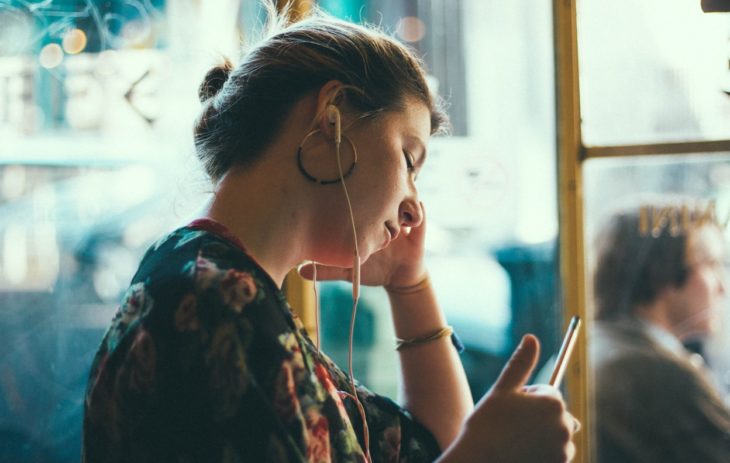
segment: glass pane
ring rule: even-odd
[[[593,318],[588,336],[594,386],[597,461],[664,461],[666,455],[689,461],[702,454],[701,461],[725,461],[730,455],[726,440],[730,429],[730,309],[727,298],[730,207],[730,153],[686,156],[666,156],[588,160],[585,164],[585,194],[586,274],[589,318]]]
[[[600,0],[581,0],[578,5],[579,59],[583,135],[586,145],[622,145],[694,140],[730,139],[730,50],[727,45],[730,34],[730,14],[703,14],[699,1],[671,0],[621,0],[608,2]]]
[[[416,185],[428,212],[427,261],[437,295],[448,319],[467,346],[462,358],[475,398],[479,398],[492,383],[523,333],[534,332],[544,344],[539,369],[544,367],[559,346],[562,317],[559,296],[557,257],[557,206],[555,170],[551,2],[526,0],[508,2],[472,0],[367,1],[333,2],[322,0],[319,5],[345,18],[377,23],[423,55],[438,93],[449,102],[448,111],[455,125],[454,136],[432,139],[428,159]],[[354,363],[355,376],[373,390],[394,397],[397,390],[397,360],[386,295],[381,289],[363,289],[356,327]],[[347,334],[351,305],[349,284],[320,284],[323,349],[341,365],[347,365]]]
[[[78,164],[69,162],[63,165],[0,164],[0,348],[3,353],[0,362],[0,437],[3,455],[14,461],[79,461],[83,396],[91,360],[144,251],[181,219],[168,193],[176,188],[154,167],[138,163]]]
[[[189,218],[210,189],[193,154],[191,125],[199,108],[196,89],[205,71],[224,53],[234,57],[239,35],[256,25],[260,6],[253,2],[212,7],[159,0],[131,1],[32,1],[0,0],[0,253],[0,461],[78,462],[80,457],[82,402],[91,360],[144,251],[153,242]]]

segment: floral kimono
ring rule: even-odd
[[[202,219],[173,232],[148,250],[103,340],[92,366],[85,399],[83,458],[84,462],[364,462],[362,420],[354,401],[341,392],[351,392],[348,377],[313,345],[276,285],[236,239],[214,221]],[[433,436],[404,410],[390,400],[357,385],[357,393],[366,413],[372,462],[431,462],[441,453]]]

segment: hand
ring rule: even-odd
[[[529,462],[562,463],[572,460],[575,454],[575,447],[571,440],[579,425],[576,419],[567,411],[559,391],[551,386],[524,386],[537,362],[539,351],[539,343],[533,335],[527,335],[523,339],[491,389],[480,401],[467,420],[462,434],[445,455],[444,461],[474,462],[493,461],[503,463],[525,463]]]
[[[426,275],[426,269],[424,263],[424,244],[426,228],[425,210],[422,203],[423,220],[420,226],[412,228],[402,226],[398,237],[385,248],[373,254],[362,263],[361,270],[361,284],[369,286],[399,286],[406,287],[420,282]],[[317,264],[317,281],[334,280],[343,280],[352,281],[352,269]],[[312,264],[305,264],[298,269],[300,275],[309,280],[313,279],[313,271]]]

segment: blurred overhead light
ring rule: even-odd
[[[396,33],[403,41],[410,42],[418,42],[426,35],[426,27],[423,21],[416,17],[408,16],[400,19],[397,24],[396,29]]]
[[[23,283],[28,275],[27,233],[24,225],[19,223],[11,223],[6,227],[3,239],[3,263],[4,275],[7,281],[13,285],[19,285]]]
[[[77,29],[72,29],[65,34],[62,41],[63,49],[69,54],[75,54],[79,53],[85,49],[87,43],[87,39],[86,35],[83,30]]]
[[[60,45],[54,43],[50,43],[43,47],[40,52],[39,57],[39,62],[41,66],[45,68],[50,69],[57,67],[63,61],[64,55],[63,51]]]
[[[6,201],[10,201],[15,200],[21,197],[25,191],[27,183],[26,170],[25,166],[21,165],[8,165],[0,171],[3,175],[0,175],[0,193]]]

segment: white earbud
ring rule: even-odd
[[[334,125],[334,131],[335,141],[338,145],[341,141],[341,121],[339,109],[335,105],[331,104],[326,107],[328,122]]]
[[[338,167],[340,171],[340,177],[347,200],[352,223],[355,246],[353,261],[353,297],[356,301],[359,297],[360,285],[360,258],[357,243],[357,235],[351,206],[349,201],[349,197],[342,173],[339,146],[341,142],[341,119],[339,109],[333,104],[329,104],[326,108],[327,121],[334,126],[334,136],[337,152]]]

